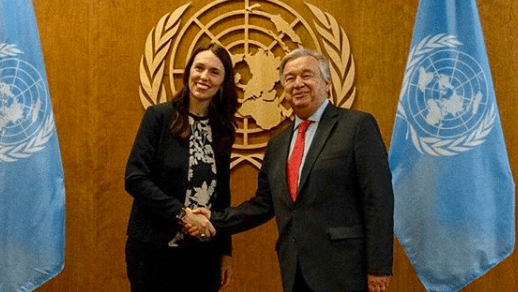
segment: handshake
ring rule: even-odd
[[[214,227],[210,221],[211,213],[210,209],[202,208],[197,208],[193,209],[187,208],[184,210],[186,211],[185,215],[181,220],[183,228],[184,233],[197,238],[201,241],[209,241],[212,237],[216,235],[216,231]]]

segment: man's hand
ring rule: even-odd
[[[209,240],[211,237],[216,235],[216,230],[210,222],[208,217],[204,215],[200,212],[201,213],[194,213],[192,209],[186,208],[186,215],[183,220],[183,227],[185,232],[191,236],[197,237],[203,241]],[[211,212],[207,210],[210,213]]]
[[[193,214],[200,214],[204,216],[209,220],[211,219],[211,211],[209,209],[205,208],[197,208],[193,209]]]
[[[369,274],[367,276],[369,292],[385,292],[389,284],[390,276],[381,276]]]

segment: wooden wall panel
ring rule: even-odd
[[[144,110],[140,102],[138,94],[140,60],[148,34],[162,16],[189,1],[155,0],[34,0],[64,164],[66,189],[66,261],[64,271],[37,291],[129,291],[125,273],[124,250],[125,232],[131,200],[123,188],[123,174],[127,157]],[[389,144],[417,7],[417,0],[307,0],[335,17],[349,38],[356,65],[356,80],[357,94],[353,108],[372,112],[379,121],[385,143]],[[518,47],[518,4],[511,0],[479,0],[479,6],[498,103],[513,172],[518,174],[518,153],[513,146],[518,144],[518,122],[514,115],[518,110],[517,67],[518,57],[514,49]],[[232,285],[225,291],[248,292],[281,291],[279,270],[273,246],[277,237],[274,221],[256,229],[234,237],[234,277]],[[518,285],[515,273],[518,267],[518,257],[514,255],[463,290],[467,292],[518,291]],[[389,291],[425,292],[400,245],[396,240],[394,274]],[[253,195],[256,187],[257,169],[248,164],[241,164],[232,171],[233,205],[237,204]],[[303,1],[283,1],[308,19],[313,19]],[[191,1],[191,14],[210,2],[206,0]]]

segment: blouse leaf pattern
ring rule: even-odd
[[[216,185],[216,180],[212,180],[210,187],[209,185],[208,187],[207,182],[203,182],[202,186],[198,188],[194,187],[195,192],[193,196],[197,201],[198,205],[202,205],[206,206],[210,203],[209,202],[208,200],[213,193]]]
[[[209,123],[209,119],[200,119],[189,116],[189,122],[191,126],[191,134],[189,142],[189,155],[188,188],[186,192],[186,196],[185,205],[191,208],[200,207],[205,207],[210,208],[212,199],[217,183],[216,179],[217,175],[216,163],[214,151],[212,144],[212,131]]]

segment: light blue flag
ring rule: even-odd
[[[23,291],[32,291],[56,275],[64,268],[64,202],[65,196],[62,164],[42,54],[32,0],[0,0],[0,292]]]
[[[398,106],[389,155],[395,195],[395,233],[405,250],[420,279],[428,291],[458,291],[502,261],[513,252],[515,240],[515,188],[506,150],[477,8],[475,0],[420,0],[412,41]]]

